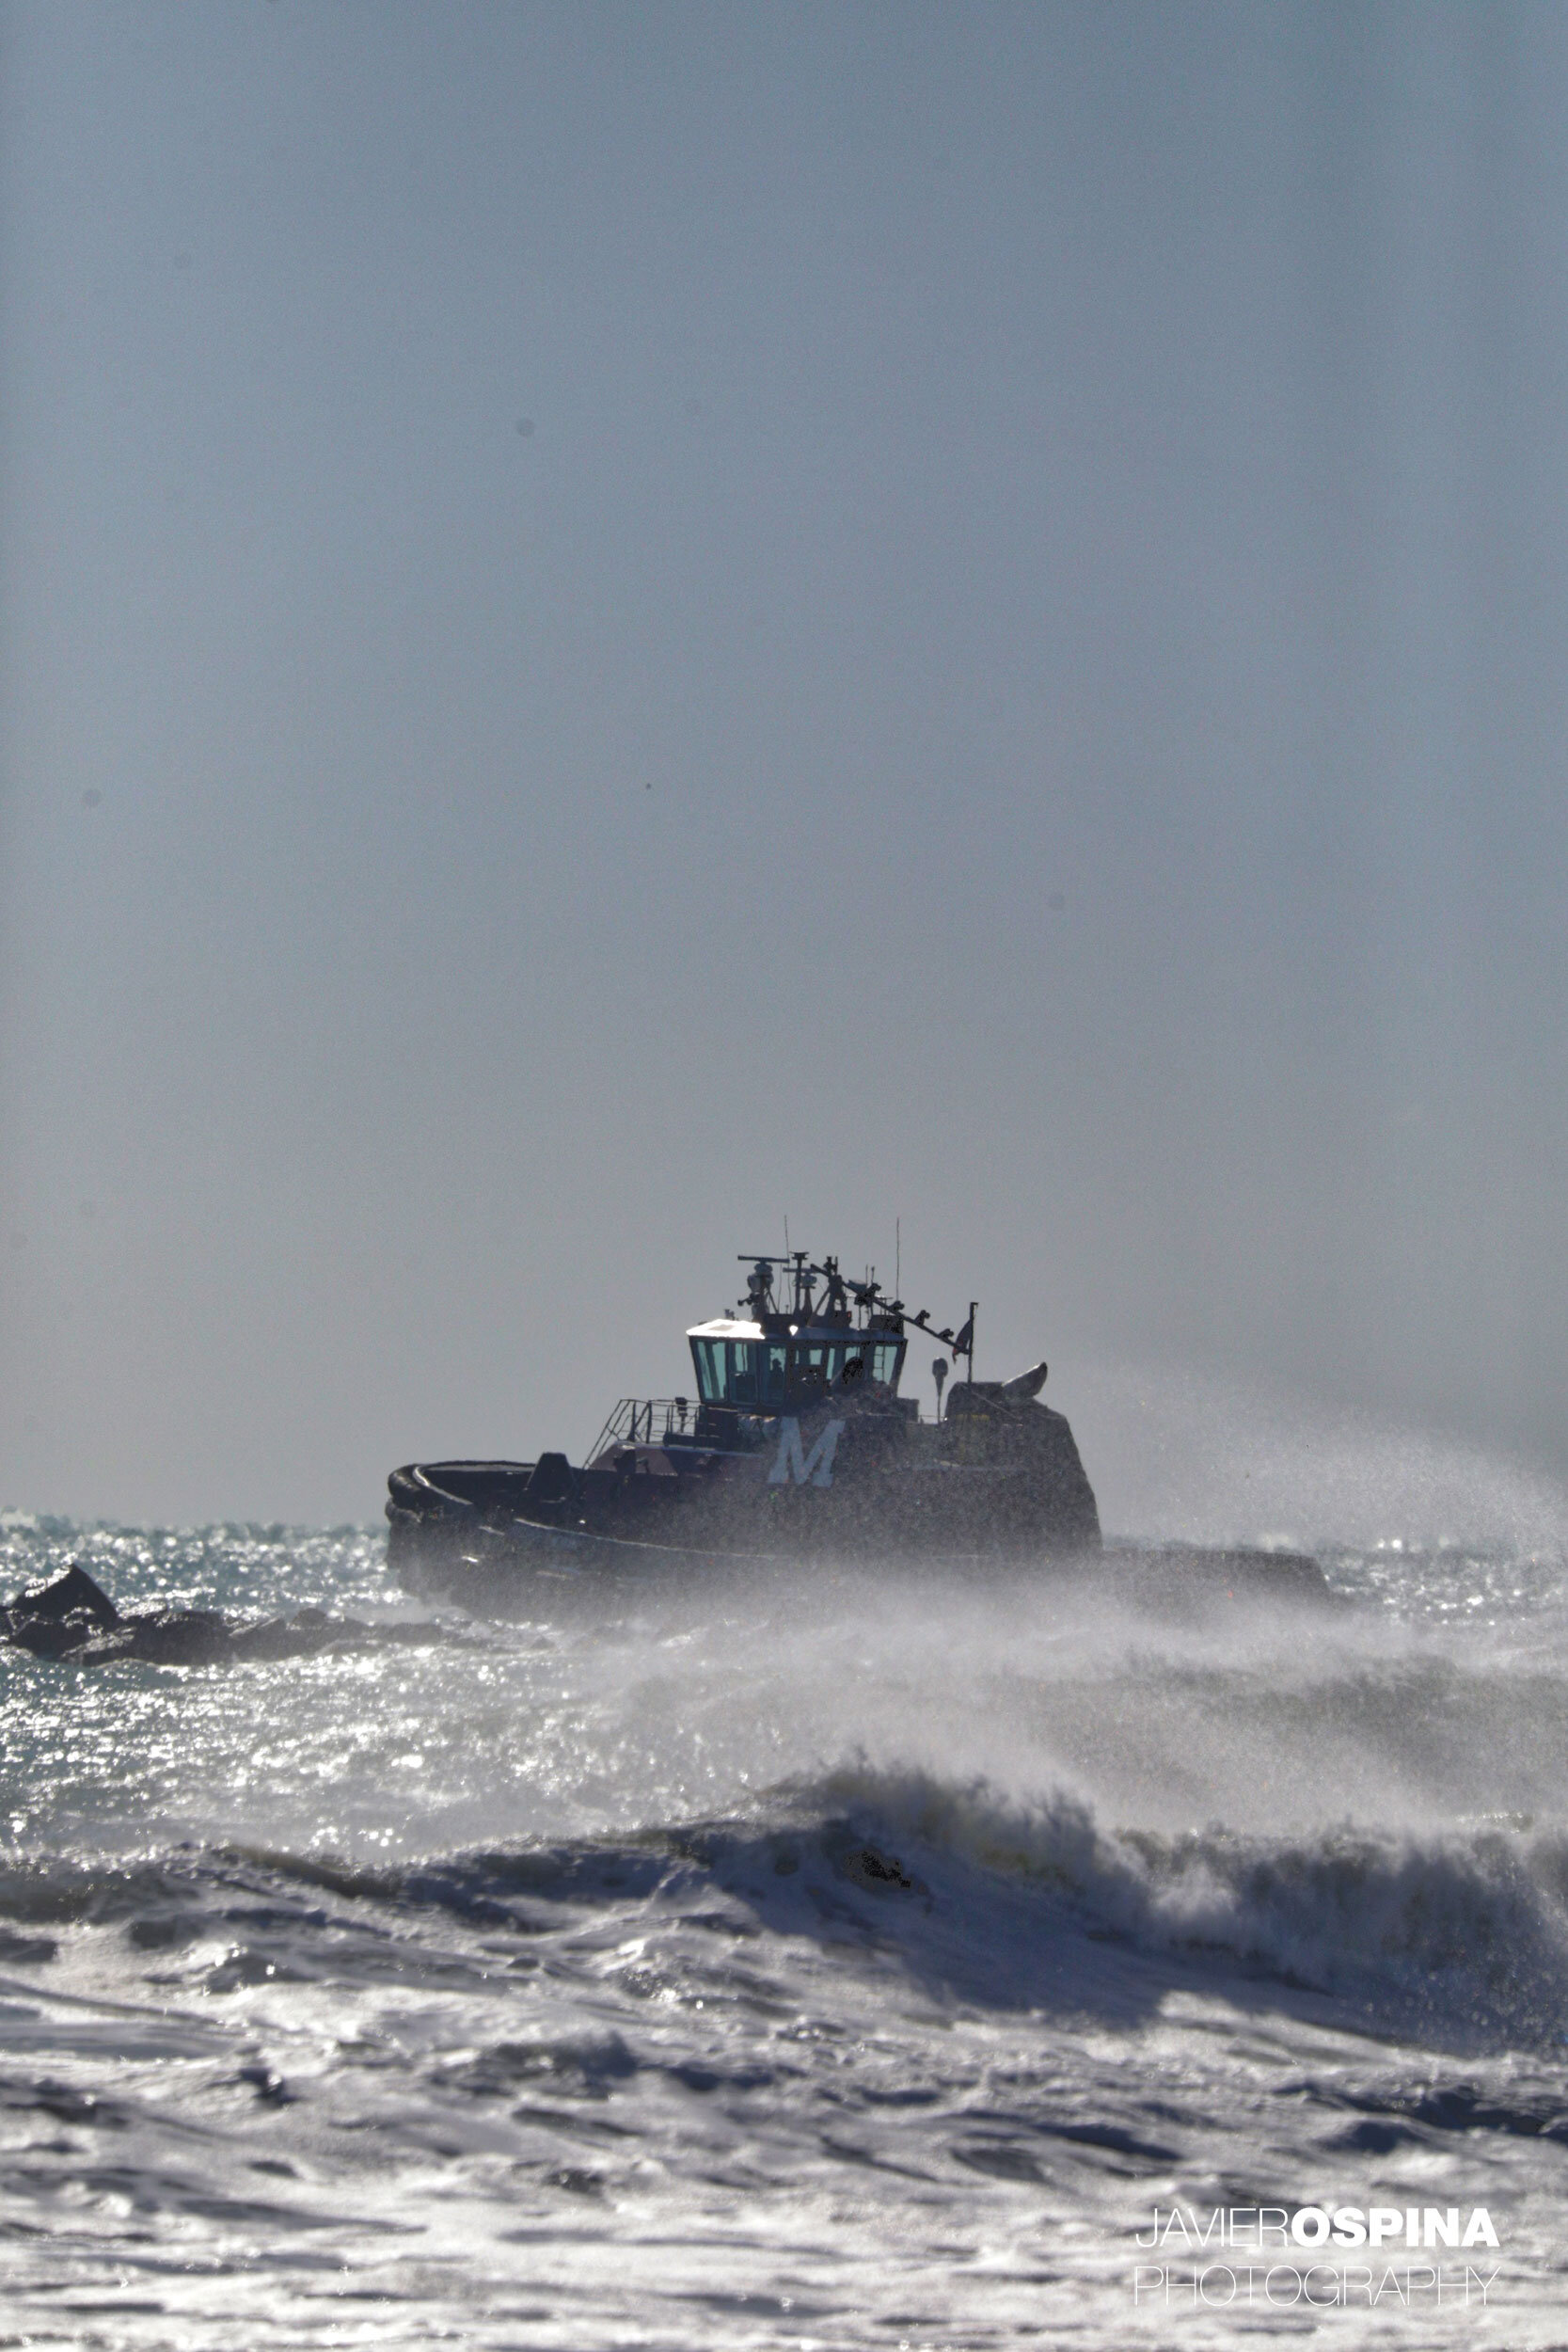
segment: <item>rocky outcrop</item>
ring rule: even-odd
[[[90,1666],[129,1660],[160,1665],[198,1666],[285,1660],[340,1651],[426,1644],[453,1638],[431,1622],[374,1625],[307,1606],[290,1615],[236,1625],[215,1611],[166,1608],[123,1614],[86,1570],[74,1563],[50,1583],[21,1595],[0,1613],[0,1638],[39,1657]]]

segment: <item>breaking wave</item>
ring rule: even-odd
[[[855,1808],[852,1817],[915,1849],[1032,1888],[1070,1907],[1088,1931],[1191,1959],[1211,1954],[1364,2006],[1392,2002],[1423,2013],[1435,2029],[1489,2026],[1513,2034],[1560,2040],[1568,2001],[1568,1836],[1498,1822],[1430,1836],[1342,1825],[1295,1838],[1244,1835],[1219,1825],[1174,1834],[1101,1826],[1087,1803],[1065,1792],[1022,1805],[979,1781],[964,1785],[861,1767],[833,1775],[828,1793]]]
[[[1568,1843],[1560,1803],[1568,1639],[1561,1559],[1387,1546],[1333,1563],[1351,1606],[1307,1625],[1271,1610],[1157,1621],[1087,1594],[902,1579],[684,1604],[423,1645],[198,1671],[5,1658],[8,1846],[0,1850],[0,2227],[8,2233],[8,2318],[33,2337],[152,2352],[269,2337],[323,2346],[367,2322],[397,2342],[659,2344],[676,2352],[765,2352],[797,2338],[853,2352],[879,2344],[1035,2343],[1059,2322],[1096,2344],[1127,2340],[1126,2261],[1156,2201],[1420,2202],[1438,2165],[1463,2198],[1506,2212],[1510,2343],[1555,2343],[1568,1972]],[[84,1530],[34,1522],[0,1529],[11,1589],[78,1556],[119,1597],[265,1614],[307,1602],[372,1618],[391,1609],[380,1543],[367,1532]],[[1465,2342],[1463,2311],[1422,2341]]]
[[[1560,2042],[1568,2009],[1568,1836],[1526,1823],[1487,1822],[1430,1836],[1343,1825],[1292,1837],[1243,1834],[1219,1824],[1176,1833],[1103,1825],[1082,1797],[1062,1791],[1023,1803],[977,1779],[960,1782],[860,1762],[769,1791],[756,1816],[647,1825],[628,1834],[474,1849],[386,1867],[245,1846],[185,1849],[132,1862],[14,1861],[0,1871],[0,1968],[53,1956],[51,1927],[120,1926],[139,1948],[190,1947],[243,1916],[254,1930],[258,1886],[272,1890],[258,1958],[244,1963],[263,1974],[321,1973],[325,1900],[348,1906],[332,1930],[330,1965],[413,1968],[430,1918],[525,1936],[610,1909],[652,1935],[690,1919],[693,1904],[721,1903],[736,1933],[853,1943],[970,2004],[1126,2007],[1133,1989],[1111,1961],[1160,1962],[1166,1980],[1272,1979],[1276,1995],[1307,1994],[1436,2044]],[[228,1952],[217,1964],[220,1990],[239,1981]]]

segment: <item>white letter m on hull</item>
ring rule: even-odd
[[[847,1424],[843,1419],[831,1420],[825,1424],[809,1454],[803,1453],[799,1420],[785,1417],[782,1422],[778,1454],[768,1475],[768,1484],[811,1484],[822,1489],[832,1484],[832,1469],[838,1439]]]

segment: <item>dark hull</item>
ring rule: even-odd
[[[525,1597],[536,1585],[543,1599],[551,1585],[600,1588],[609,1583],[637,1585],[786,1565],[784,1557],[730,1546],[673,1542],[651,1535],[593,1528],[564,1510],[548,1519],[532,1516],[528,1502],[533,1465],[453,1463],[412,1466],[392,1474],[388,1505],[388,1568],[406,1589],[434,1598]]]
[[[620,1560],[622,1552],[595,1553],[595,1541],[682,1555],[683,1565],[737,1558],[810,1562],[919,1558],[974,1552],[1016,1557],[1099,1549],[1100,1530],[1095,1500],[1066,1418],[1030,1401],[969,1409],[956,1426],[921,1427],[889,1402],[830,1404],[798,1416],[728,1416],[723,1426],[652,1443],[612,1445],[579,1470],[556,1454],[532,1463],[455,1462],[408,1466],[389,1477],[391,1566],[428,1577],[432,1565],[508,1551],[524,1561]]]
[[[705,1540],[671,1540],[679,1505],[657,1498],[638,1513],[649,1532],[593,1524],[577,1496],[545,1518],[528,1508],[534,1466],[496,1463],[414,1465],[392,1474],[388,1505],[388,1567],[407,1590],[481,1616],[522,1620],[646,1595],[713,1585],[768,1584],[798,1571],[894,1565],[970,1576],[1023,1571],[1056,1587],[1089,1585],[1109,1598],[1162,1613],[1220,1608],[1239,1602],[1332,1604],[1335,1599],[1316,1561],[1301,1553],[1101,1546],[1098,1527],[1075,1520],[1018,1525],[1017,1514],[942,1511],[942,1529],[918,1524],[923,1498],[907,1492],[903,1518],[916,1521],[916,1541],[899,1541],[897,1503],[883,1491],[879,1517],[868,1531],[863,1514],[840,1514],[835,1528],[797,1512],[769,1531],[786,1540],[764,1549],[754,1517],[736,1511],[727,1527],[709,1516]],[[743,1540],[717,1541],[714,1527]]]

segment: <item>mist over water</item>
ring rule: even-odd
[[[1419,1550],[1568,1554],[1568,1486],[1542,1465],[1436,1428],[1404,1424],[1360,1410],[1330,1406],[1281,1378],[1240,1380],[1154,1363],[1070,1365],[1061,1382],[1070,1392],[1070,1414],[1108,1527],[1129,1534],[1211,1543],[1269,1541],[1315,1548],[1349,1544],[1367,1551],[1397,1545]]]
[[[1567,2179],[1568,1835],[1560,1768],[1568,1733],[1568,1566],[1560,1550],[1419,1546],[1402,1536],[1325,1555],[1341,1605],[1325,1613],[1224,1603],[1203,1614],[1113,1607],[1085,1581],[825,1574],[493,1629],[449,1618],[431,1645],[215,1671],[69,1668],[5,1653],[8,1850],[0,1876],[0,2070],[8,2122],[3,2201],[19,2243],[18,2310],[55,2330],[90,2308],[97,2343],[215,2344],[243,2309],[286,2344],[341,2343],[372,2297],[378,2342],[568,2343],[1021,2344],[1064,2326],[1107,2347],[1153,2322],[1131,2303],[1132,2233],[1173,2201],[1488,2204],[1500,2217],[1507,2342],[1544,2344],[1560,2278],[1551,2219]],[[158,1596],[245,1613],[302,1604],[405,1617],[373,1532],[79,1528],[10,1515],[0,1553],[10,1589],[77,1557],[123,1602]],[[1462,2312],[1423,2318],[1421,2342],[1466,2341]],[[1232,2341],[1225,2315],[1186,2315],[1195,2341]]]

